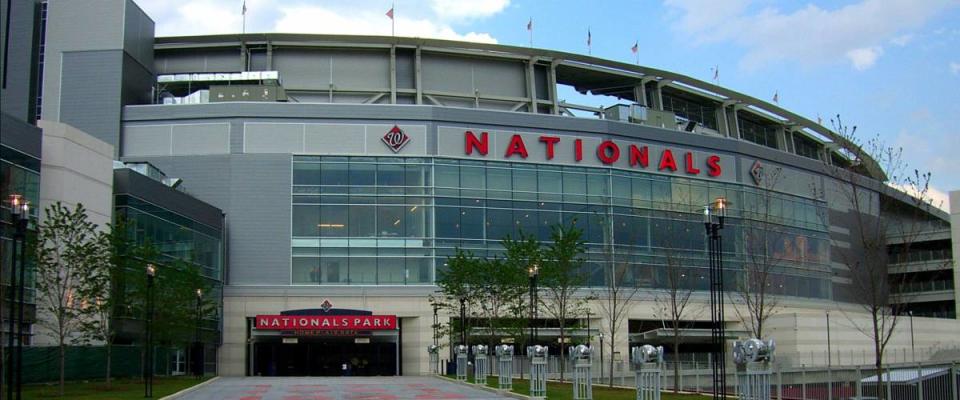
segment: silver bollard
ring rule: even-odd
[[[530,397],[534,399],[546,399],[546,368],[548,357],[548,347],[544,346],[536,345],[527,347],[527,354],[530,359],[531,364],[530,371]]]
[[[498,358],[499,372],[499,377],[498,386],[500,390],[512,390],[512,380],[513,364],[514,346],[510,345],[502,344],[495,347],[495,351]]]
[[[487,354],[488,346],[480,344],[480,345],[471,346],[474,354],[474,377],[475,375],[474,383],[486,386],[487,381],[488,369],[488,361]]]
[[[574,365],[573,396],[573,400],[593,400],[591,382],[592,376],[591,372],[592,356],[592,348],[583,344],[576,346],[571,346],[569,349],[570,358]]]
[[[636,387],[636,400],[660,400],[661,396],[661,373],[663,361],[664,350],[662,346],[655,347],[650,345],[644,345],[631,348],[631,361],[634,366],[636,375],[635,379]]]
[[[772,373],[771,367],[774,355],[775,345],[773,340],[764,341],[760,339],[752,338],[741,341],[735,341],[733,351],[734,361],[738,368],[737,383],[738,396],[742,400],[771,400],[771,386],[770,382]]]
[[[428,353],[430,362],[430,373],[435,375],[439,373],[439,346],[435,345],[430,345],[426,348]]]
[[[454,350],[456,356],[457,370],[457,380],[463,382],[467,381],[468,359],[468,350],[467,346],[463,345],[457,345]]]

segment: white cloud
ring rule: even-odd
[[[873,46],[871,47],[859,48],[848,51],[845,55],[851,62],[854,68],[858,70],[864,70],[873,66],[878,58],[883,54],[883,49],[878,46]]]
[[[897,46],[903,47],[910,43],[914,38],[914,34],[904,34],[890,39],[890,43]]]
[[[949,213],[950,209],[949,194],[945,191],[939,189],[931,185],[927,189],[926,193],[923,194],[923,200],[927,202],[933,206]],[[888,185],[900,191],[915,197],[918,197],[918,190],[905,184],[894,184],[888,183]]]
[[[356,2],[319,2],[308,0],[247,0],[246,31],[330,34],[391,35],[391,21],[385,14],[394,3],[388,0]],[[475,1],[433,0],[432,1],[403,2],[395,7],[395,31],[397,36],[435,38],[492,43],[496,43],[496,39],[486,32],[462,32],[455,28],[458,22],[489,17],[500,12],[509,5],[509,0],[481,0]],[[174,36],[237,33],[241,31],[243,22],[241,11],[242,0],[135,0],[156,23],[156,36]]]
[[[903,31],[918,28],[945,9],[960,4],[953,0],[930,0],[918,2],[913,0],[865,0],[834,9],[824,9],[812,3],[794,10],[784,11],[774,8],[751,7],[752,0],[735,0],[728,2],[705,0],[666,0],[666,4],[678,12],[677,29],[699,44],[723,42],[733,42],[747,50],[740,64],[749,69],[756,69],[772,63],[787,62],[811,65],[847,60],[852,67],[859,69],[870,68],[882,53],[881,43],[891,40],[906,43]]]
[[[954,75],[960,74],[960,62],[950,62],[949,64],[949,68],[951,72],[951,73],[956,74]]]
[[[498,13],[505,9],[509,4],[510,0],[473,0],[469,1],[457,0],[432,0],[431,8],[440,19],[473,19],[489,17]]]

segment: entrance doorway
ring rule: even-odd
[[[388,338],[371,337],[368,343],[356,343],[355,337],[316,337],[304,338],[297,338],[297,343],[284,343],[278,338],[260,340],[253,344],[253,375],[258,376],[388,376],[400,375],[397,366],[398,350],[396,341],[376,340]],[[348,370],[343,369],[345,363]]]

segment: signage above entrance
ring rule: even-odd
[[[359,331],[376,330],[397,330],[397,319],[395,315],[257,315],[255,319],[255,326],[257,330],[355,330]]]

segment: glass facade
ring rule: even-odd
[[[746,257],[746,231],[755,231],[756,220],[764,220],[763,229],[776,234],[767,249],[777,260],[773,291],[785,295],[819,298],[830,296],[828,259],[829,244],[823,203],[742,185],[614,169],[433,158],[295,156],[293,161],[292,248],[292,285],[402,285],[431,284],[437,272],[442,273],[444,260],[459,246],[479,256],[496,256],[502,254],[501,239],[525,231],[547,242],[553,224],[574,223],[583,229],[588,251],[586,256],[591,285],[603,286],[604,268],[626,268],[626,283],[651,288],[665,287],[664,269],[667,257],[680,257],[691,278],[690,285],[707,291],[706,251],[702,213],[703,206],[721,195],[733,203],[724,233],[725,268],[730,269],[728,288],[735,285]]]
[[[133,196],[125,194],[114,195],[116,218],[123,218],[128,224],[137,244],[150,243],[159,253],[159,258],[156,262],[163,264],[179,261],[184,261],[189,265],[196,267],[205,283],[208,292],[204,293],[204,298],[213,299],[210,304],[216,304],[215,310],[209,310],[204,313],[203,329],[209,332],[219,332],[222,309],[223,251],[223,236],[221,231]],[[193,287],[187,287],[184,294],[193,297]],[[185,328],[184,334],[192,338],[194,330]],[[137,318],[140,313],[135,312],[123,316]],[[167,269],[158,273],[169,273]]]

